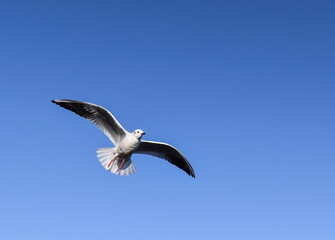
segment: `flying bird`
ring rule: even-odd
[[[147,154],[164,159],[183,170],[192,177],[196,177],[193,168],[183,155],[175,148],[169,144],[158,142],[141,140],[145,133],[142,130],[138,129],[131,133],[125,130],[110,112],[103,107],[90,103],[73,100],[58,99],[56,100],[52,100],[52,102],[81,116],[87,119],[97,126],[111,141],[115,147],[113,148],[98,148],[97,152],[97,156],[102,166],[108,171],[117,175],[132,175],[136,173],[134,165],[131,159],[132,154]]]

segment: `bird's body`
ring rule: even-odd
[[[123,165],[129,163],[127,162],[131,161],[131,157],[134,152],[138,147],[140,144],[141,140],[133,134],[128,133],[128,131],[126,135],[116,147],[112,149],[114,156],[107,165],[107,167],[106,168],[102,162],[102,165],[108,170],[110,166],[112,170],[113,168],[113,164],[112,166],[113,161],[115,161],[117,166],[119,166],[117,170],[116,171],[112,171],[112,173],[118,173],[119,171],[122,175],[122,171],[120,172],[120,170]]]
[[[125,155],[127,156],[132,154],[138,147],[141,141],[142,140],[134,136],[134,134],[127,133],[126,137],[122,139],[122,140],[118,146],[116,147],[116,151],[119,155]]]
[[[105,169],[117,175],[133,175],[136,171],[131,159],[132,154],[136,153],[141,154],[147,154],[161,158],[162,158],[177,166],[193,177],[195,177],[194,171],[192,167],[182,154],[176,149],[168,144],[141,140],[143,135],[145,134],[142,130],[138,129],[131,133],[127,132],[118,122],[110,112],[103,108],[97,105],[89,103],[72,100],[64,100],[61,99],[57,100],[51,101],[89,120],[108,136],[115,146],[114,148],[99,148],[97,152],[99,161]]]

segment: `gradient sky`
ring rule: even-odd
[[[335,1],[59,1],[22,1],[2,0],[0,4],[0,98],[1,102],[0,233],[0,240],[113,239],[205,239],[258,240],[335,239],[335,147],[335,32]],[[166,161],[143,155],[133,155],[133,159],[137,172],[134,176],[122,177],[110,174],[101,167],[95,154],[97,147],[112,147],[112,143],[90,122],[50,102],[57,97],[92,102],[107,108],[129,132],[141,127],[147,134],[144,139],[170,143],[179,149],[191,163],[196,173],[195,180]]]

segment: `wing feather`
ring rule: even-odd
[[[91,103],[76,101],[77,100],[58,99],[56,100],[52,100],[52,102],[79,115],[80,116],[86,118],[94,124],[112,141],[115,146],[126,136],[126,131],[119,123],[109,111],[102,107]]]
[[[193,177],[195,177],[195,174],[193,169],[191,165],[186,159],[177,149],[170,145],[165,143],[149,141],[141,141],[140,145],[139,146],[135,151],[134,153],[142,154],[146,154],[167,160],[169,162],[183,170],[188,174]]]

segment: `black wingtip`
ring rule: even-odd
[[[51,100],[52,103],[56,103],[56,101],[55,100]]]
[[[189,169],[186,171],[189,175],[190,176],[194,178],[195,178],[195,173],[191,165],[189,163]]]

